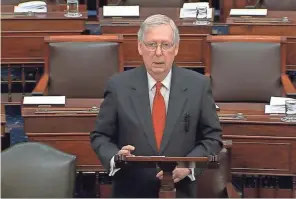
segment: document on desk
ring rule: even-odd
[[[189,18],[196,18],[197,11],[195,10],[193,10],[182,8],[180,10],[180,19]],[[211,19],[212,17],[212,13],[213,9],[211,7],[209,10],[208,8],[207,15],[207,19]]]
[[[36,13],[47,13],[47,9],[46,7],[40,8],[31,8],[29,9],[16,6],[14,8],[14,13],[25,13],[29,12]]]
[[[285,106],[285,102],[288,100],[294,100],[293,98],[279,97],[271,97],[270,101],[270,105],[275,106]]]
[[[265,113],[268,114],[284,114],[285,112],[285,102],[288,100],[293,100],[292,98],[278,97],[271,97],[270,102],[270,104],[269,105],[265,105]]]
[[[285,112],[285,106],[279,106],[265,105],[265,114],[284,114]]]
[[[212,15],[213,9],[208,6],[210,5],[206,2],[199,2],[195,3],[185,3],[183,4],[183,8],[180,9],[180,17],[181,19],[186,18],[196,18],[197,16],[197,8],[200,7],[205,7],[207,10],[206,15],[207,13],[207,19],[211,19],[212,17]]]
[[[140,15],[139,6],[103,6],[103,16],[106,17],[139,17]]]
[[[266,16],[267,14],[267,9],[231,9],[230,12],[230,16]]]
[[[23,104],[26,105],[65,105],[66,101],[66,97],[64,96],[26,96],[25,98],[24,96]]]

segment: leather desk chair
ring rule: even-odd
[[[206,61],[206,75],[211,77],[213,95],[216,102],[249,102],[268,103],[271,96],[286,96],[291,97],[295,95],[296,91],[292,83],[286,73],[286,50],[285,37],[277,36],[242,36],[208,36],[205,53]]]
[[[97,36],[91,35],[78,35],[76,36],[50,36],[45,38],[46,47],[45,52],[46,52],[45,59],[44,73],[32,93],[32,95],[45,95],[66,96],[66,98],[103,98],[104,90],[107,82],[110,77],[115,74],[123,71],[123,65],[122,36],[118,35],[101,35]]]
[[[1,152],[1,157],[2,161],[1,166],[1,197],[6,198],[70,198],[74,197],[75,182],[76,174],[76,157],[40,143],[28,142],[17,144]]]

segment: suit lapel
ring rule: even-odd
[[[178,68],[174,65],[172,72],[171,88],[170,93],[168,110],[167,111],[166,126],[164,132],[164,133],[161,144],[160,153],[161,154],[163,153],[168,144],[176,123],[181,115],[185,106],[187,102],[187,88],[182,81],[181,77],[178,73]]]
[[[156,154],[158,153],[156,142],[154,135],[154,133],[152,121],[150,103],[149,98],[148,81],[146,71],[144,67],[141,67],[141,69],[139,69],[139,73],[136,78],[138,78],[133,83],[131,86],[132,89],[130,98],[133,103],[135,109],[139,119],[140,120],[143,127],[143,130],[151,146]]]

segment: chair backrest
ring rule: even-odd
[[[269,10],[286,11],[291,11],[296,10],[296,0],[265,0],[261,0],[259,4],[259,7],[262,8],[267,8]]]
[[[46,61],[45,65],[46,69],[49,74],[49,78],[48,95],[63,95],[69,98],[103,98],[104,89],[109,78],[113,75],[122,71],[123,71],[123,67],[122,36],[117,35],[99,36],[80,35],[78,36],[51,36],[44,39],[47,45],[47,54],[45,57]]]
[[[231,151],[231,147],[233,146],[231,146],[227,148],[223,148],[219,154],[220,164],[220,165],[219,169],[206,169],[202,171],[201,175],[197,177],[197,197],[200,198],[223,198],[228,197],[227,194],[226,187],[227,183],[231,183]]]
[[[188,2],[188,0],[167,0],[163,1],[157,0],[119,0],[118,3],[118,5],[123,5],[127,6],[138,5],[141,7],[178,7],[178,8],[182,7],[184,3]]]
[[[281,74],[285,73],[286,62],[286,58],[285,38],[278,36],[243,36],[207,36],[206,65],[206,74],[211,76],[213,96],[217,102],[269,102],[271,96],[282,96],[282,87],[280,78]]]
[[[28,142],[17,144],[7,149],[1,153],[1,157],[2,161],[1,166],[1,196],[4,198],[49,198],[70,198],[74,197],[74,193],[76,173],[76,157],[40,143]]]

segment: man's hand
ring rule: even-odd
[[[183,179],[190,174],[190,169],[186,168],[175,168],[173,171],[173,177],[174,183],[176,183]],[[163,171],[161,171],[155,176],[161,180],[163,179]]]
[[[118,155],[132,156],[130,155],[132,155],[131,152],[135,150],[135,147],[130,145],[126,145],[125,147],[124,145],[118,153]]]

